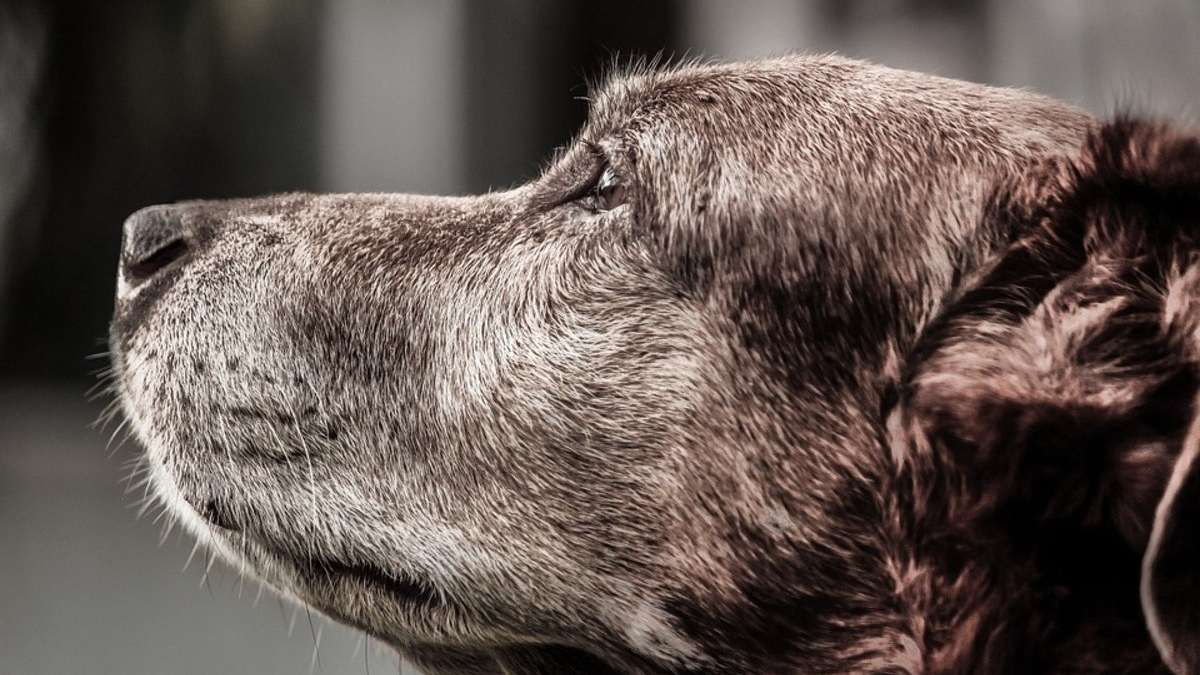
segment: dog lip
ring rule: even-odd
[[[445,598],[432,584],[412,574],[389,571],[371,563],[344,562],[328,556],[295,553],[251,535],[247,537],[221,537],[257,565],[280,566],[291,571],[297,581],[314,593],[333,596],[341,595],[336,590],[348,584],[355,584],[375,592],[381,591],[398,604],[414,607],[441,608],[446,606]],[[353,623],[353,617],[345,616],[342,620]],[[359,625],[366,630],[370,627]]]
[[[346,563],[327,558],[310,558],[301,565],[306,574],[315,577],[335,581],[340,578],[349,578],[366,582],[371,586],[385,590],[392,596],[400,600],[432,606],[441,606],[443,601],[440,595],[426,582],[413,576],[386,571],[376,565],[357,563]]]
[[[241,530],[241,525],[237,522],[221,499],[211,495],[202,497],[185,491],[184,499],[208,525],[230,532],[236,532]]]
[[[242,528],[231,516],[228,510],[224,508],[219,500],[211,498],[204,502],[203,507],[200,511],[200,515],[208,522],[212,525],[230,531],[238,531]]]

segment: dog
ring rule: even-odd
[[[146,207],[126,221],[111,336],[114,387],[132,432],[145,447],[143,468],[164,508],[209,547],[286,595],[390,645],[426,673],[697,674],[1200,673],[1200,236],[1200,135],[1178,125],[1125,118],[1106,121],[1032,93],[943,79],[830,56],[797,55],[762,61],[631,70],[592,92],[588,123],[534,181],[507,191],[468,197],[298,194]]]

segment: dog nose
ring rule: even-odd
[[[124,223],[121,262],[121,269],[124,278],[130,286],[136,286],[149,279],[159,272],[187,256],[193,244],[189,233],[178,210],[168,205],[145,207],[129,216]]]

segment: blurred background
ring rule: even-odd
[[[203,552],[184,570],[192,543],[149,518],[135,519],[138,494],[124,494],[125,465],[137,450],[132,443],[107,445],[108,433],[92,425],[108,401],[85,396],[102,367],[122,219],[140,206],[183,199],[246,196],[283,191],[384,191],[460,193],[507,187],[531,177],[554,148],[568,141],[585,116],[585,82],[636,56],[742,58],[805,51],[835,51],[900,67],[1044,92],[1105,115],[1119,109],[1198,122],[1200,99],[1200,0],[245,0],[0,0],[0,674],[408,673],[413,671],[358,635],[283,603],[216,563],[207,574]]]

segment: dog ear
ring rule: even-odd
[[[944,500],[946,519],[1003,530],[1034,530],[1032,548],[1065,531],[1108,532],[1134,563],[1143,552],[1142,604],[1147,624],[1167,664],[1177,673],[1200,673],[1200,441],[1195,400],[1200,383],[1200,136],[1162,125],[1121,120],[1092,131],[1078,158],[1049,161],[1003,192],[990,215],[1013,227],[1011,242],[989,265],[964,282],[920,335],[906,365],[898,419],[911,452],[907,460],[937,467],[938,481],[923,487],[929,500]]]
[[[1157,509],[1150,541],[1143,562],[1141,593],[1143,607],[1151,634],[1172,671],[1180,675],[1200,672],[1200,541],[1200,421],[1193,424]]]

